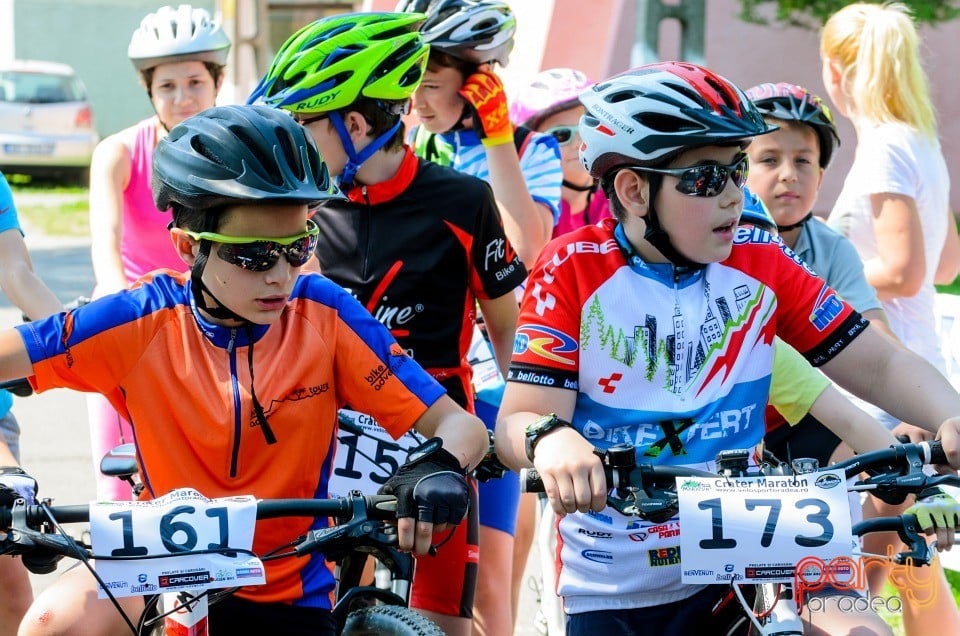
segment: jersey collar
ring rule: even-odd
[[[387,202],[402,194],[410,185],[416,176],[419,166],[419,160],[409,146],[404,146],[405,154],[399,169],[390,179],[376,184],[358,184],[344,192],[351,202],[360,204],[375,205]]]

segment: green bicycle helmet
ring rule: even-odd
[[[351,105],[360,97],[382,100],[402,101],[409,99],[421,80],[427,63],[429,48],[418,30],[426,17],[420,13],[345,13],[318,20],[300,29],[285,42],[275,57],[269,69],[249,98],[248,104],[260,100],[267,105],[298,113],[313,113],[339,110]]]

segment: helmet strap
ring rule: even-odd
[[[267,444],[273,444],[277,441],[275,435],[266,418],[265,412],[255,392],[253,358],[254,334],[253,327],[254,323],[232,311],[216,298],[202,281],[202,273],[208,260],[212,243],[206,239],[200,241],[200,248],[191,271],[191,289],[196,306],[211,316],[218,319],[231,319],[240,321],[247,334],[250,343],[248,349],[248,366],[250,377],[250,390],[254,413],[255,417]],[[203,291],[217,302],[218,307],[209,307],[204,299]]]
[[[592,193],[595,192],[598,186],[598,182],[595,178],[589,185],[578,185],[564,179],[563,178],[562,186],[577,192],[588,192]]]
[[[777,230],[781,233],[787,232],[801,227],[808,221],[812,218],[813,214],[812,211],[805,215],[802,219],[796,223],[788,225],[777,225]]]
[[[400,128],[402,122],[399,116],[393,126],[381,135],[372,141],[358,153],[346,128],[341,114],[337,111],[331,111],[329,116],[340,139],[342,146],[348,155],[348,160],[339,179],[340,185],[347,188],[353,184],[356,174],[362,165],[388,142]]]
[[[245,324],[252,324],[249,320],[237,314],[223,304],[209,289],[202,280],[202,275],[209,257],[212,242],[203,238],[200,242],[200,247],[191,271],[191,290],[196,306],[214,318],[224,320],[228,319],[240,321]],[[216,302],[217,306],[213,307],[208,305],[204,296],[204,292]]]
[[[662,182],[662,176],[655,173],[645,173],[648,175],[649,191],[648,213],[645,219],[646,225],[644,238],[676,267],[692,270],[703,269],[706,265],[691,260],[682,254],[673,246],[669,236],[661,226],[654,203]]]

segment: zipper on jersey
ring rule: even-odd
[[[372,212],[368,197],[366,185],[361,185],[361,192],[366,206],[362,209],[360,219],[360,225],[358,233],[358,248],[363,244],[362,253],[361,272],[360,281],[367,281],[368,272],[367,270],[369,262],[368,254],[370,253],[371,217]]]
[[[229,475],[231,479],[237,477],[238,459],[242,430],[241,419],[242,412],[241,408],[239,382],[237,371],[237,362],[236,357],[235,342],[237,334],[237,328],[232,328],[230,334],[230,339],[227,346],[227,350],[229,357],[230,375],[234,406],[234,436],[231,453],[230,471]]]

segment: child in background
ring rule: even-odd
[[[580,139],[578,129],[579,120],[584,110],[577,97],[594,83],[583,72],[570,68],[554,68],[540,72],[510,100],[510,119],[516,124],[554,137],[560,148],[563,171],[561,212],[553,233],[555,237],[582,226],[594,224],[610,215],[607,199],[603,193],[598,191],[598,183],[582,166],[579,156]]]
[[[316,251],[322,273],[349,291],[389,328],[405,350],[436,377],[462,407],[472,410],[474,402],[466,349],[475,327],[477,305],[483,316],[495,362],[505,372],[512,346],[518,310],[515,291],[527,274],[506,236],[490,186],[479,178],[418,158],[405,144],[402,117],[426,67],[428,49],[419,30],[425,16],[412,13],[358,13],[329,17],[306,26],[287,40],[253,95],[266,103],[291,112],[312,134],[349,200],[323,202],[314,213],[321,230]],[[497,540],[477,528],[479,514],[499,512],[496,505],[471,506],[470,515],[435,556],[419,559],[410,605],[426,613],[450,636],[466,634],[491,620],[489,612],[474,611],[476,582],[486,574],[498,576],[495,610],[511,614],[503,593],[503,571],[496,570]],[[509,624],[491,634],[510,633]],[[350,407],[363,412],[366,405],[357,403]],[[516,508],[505,513],[513,523]],[[514,499],[519,494],[514,475]]]
[[[500,0],[409,0],[401,4],[404,11],[424,11],[428,17],[421,30],[431,48],[426,74],[413,97],[412,110],[421,123],[412,132],[416,155],[489,181],[501,207],[506,233],[525,265],[531,266],[550,237],[559,214],[562,171],[558,149],[550,136],[536,135],[520,140],[509,119],[507,96],[493,65],[506,66],[512,46],[517,22],[508,5]]]
[[[508,4],[499,0],[408,0],[400,4],[405,11],[423,11],[427,17],[420,31],[430,46],[430,55],[423,81],[413,95],[412,109],[421,123],[411,133],[416,155],[488,181],[501,210],[506,235],[524,264],[530,268],[551,236],[560,212],[563,175],[560,152],[553,137],[513,128],[509,116],[508,99],[494,65],[506,66],[516,30],[516,20]],[[504,581],[509,581],[514,562],[514,539],[519,501],[519,490],[516,473],[507,473],[503,478],[480,483],[480,537],[483,553],[478,580],[474,624],[479,633],[495,635],[511,633],[514,615],[512,599],[504,597]],[[491,374],[488,382],[476,384],[478,414],[492,432],[503,389],[502,374]],[[474,338],[474,351],[483,352],[483,337],[478,331]],[[474,356],[475,368],[480,371],[485,355]],[[475,379],[485,375],[477,371]]]
[[[769,124],[779,127],[773,132],[758,138],[745,150],[751,162],[747,185],[752,193],[760,198],[776,223],[779,237],[846,301],[884,333],[890,333],[879,301],[864,276],[862,264],[856,251],[847,239],[813,217],[813,210],[825,170],[839,141],[830,111],[819,97],[798,86],[786,83],[767,83],[750,88],[745,92]],[[845,447],[835,456],[841,440],[814,418],[808,416],[801,426],[791,427],[772,409],[767,408],[767,447],[779,457],[813,457],[824,467],[850,453]]]
[[[30,319],[38,319],[63,310],[62,304],[49,288],[41,281],[34,271],[32,261],[27,250],[12,193],[4,175],[0,172],[0,291]],[[33,597],[29,577],[20,559],[0,558],[0,586],[4,591],[4,598],[0,606],[0,636],[13,636]],[[20,461],[19,443],[20,427],[12,411],[13,397],[8,391],[0,390],[0,465],[13,469]]]

